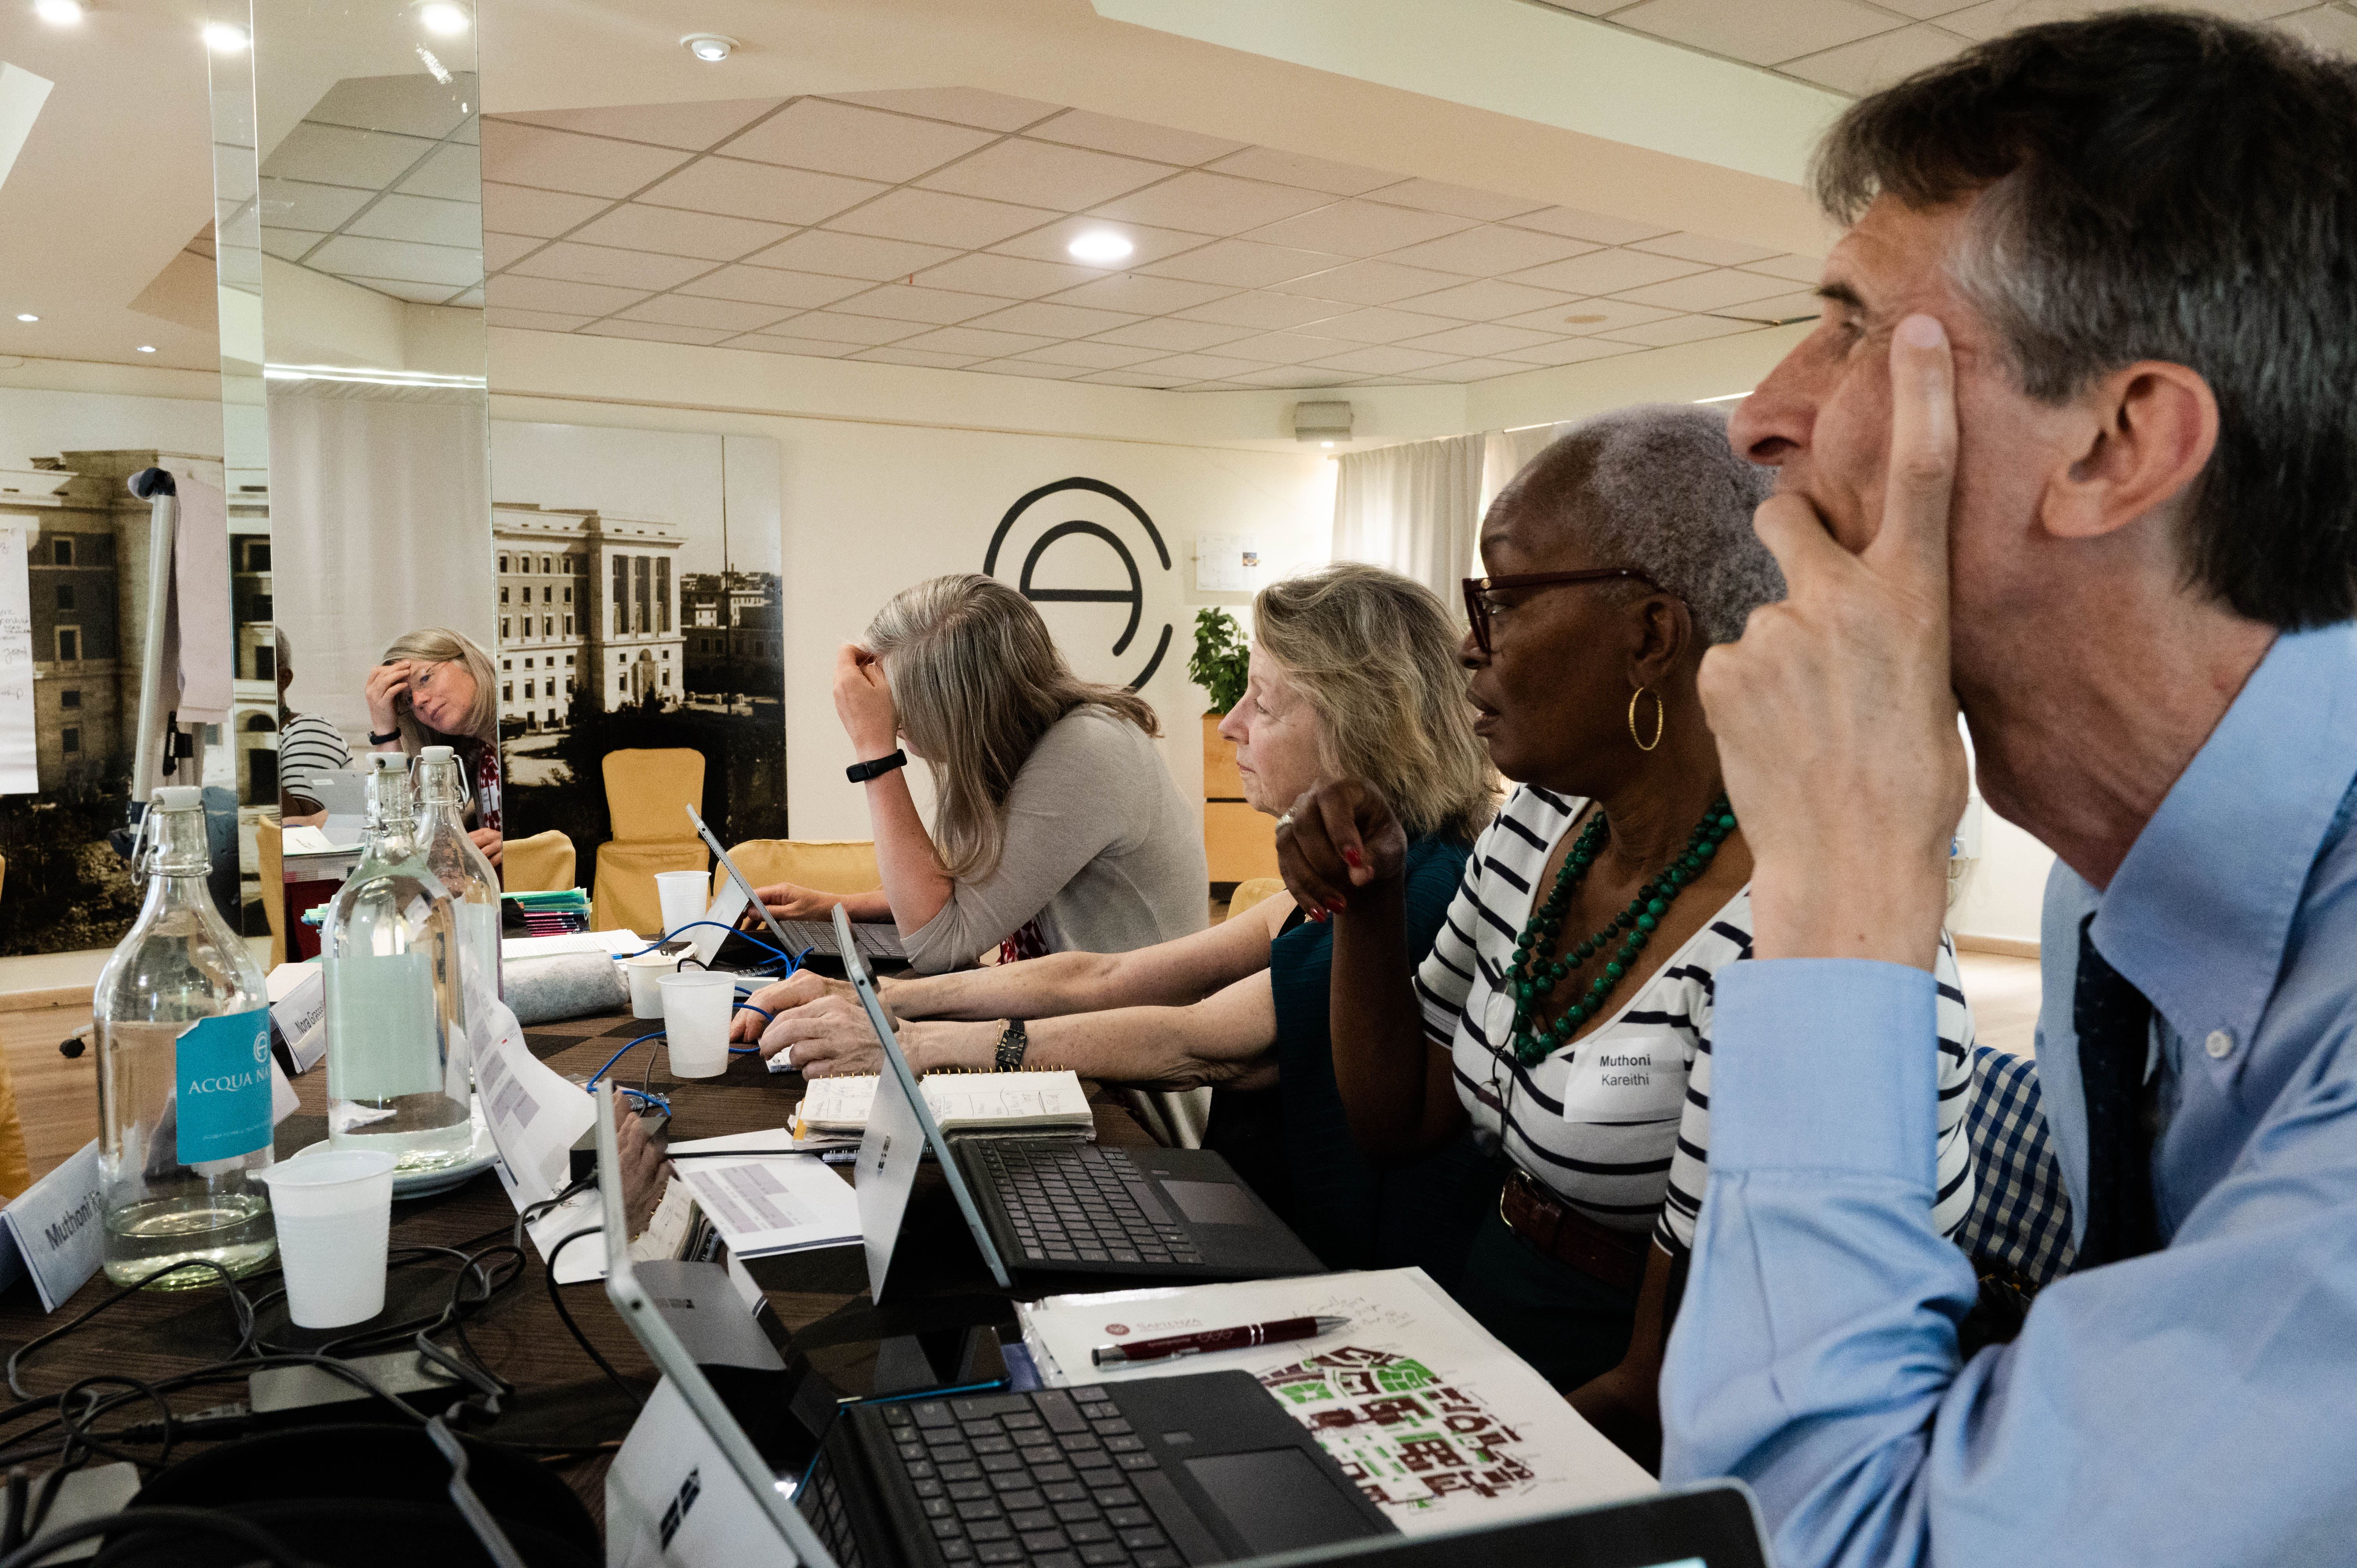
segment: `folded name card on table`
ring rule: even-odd
[[[326,1054],[324,966],[317,962],[282,963],[267,976],[267,993],[270,1004],[272,1040],[291,1073],[298,1076],[314,1067]]]
[[[1002,1073],[935,1072],[924,1076],[920,1086],[937,1123],[943,1133],[1015,1133],[1051,1130],[1093,1132],[1093,1114],[1076,1073],[1068,1069]],[[874,1074],[812,1079],[798,1110],[797,1136],[864,1131],[878,1080]]]
[[[30,1273],[45,1311],[53,1313],[98,1271],[102,1262],[102,1200],[98,1142],[93,1140],[0,1210],[0,1290]]]

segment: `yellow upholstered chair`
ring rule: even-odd
[[[803,841],[758,838],[729,846],[730,858],[756,888],[786,882],[818,891],[845,894],[876,891],[882,886],[874,841]],[[726,876],[725,869],[714,868],[714,891],[716,897]]]
[[[664,871],[706,871],[711,860],[685,811],[702,800],[705,768],[704,754],[692,748],[623,749],[607,754],[602,764],[612,837],[597,849],[594,894],[595,923],[599,930],[623,929],[652,935],[663,928],[654,877]]]
[[[21,1111],[5,1056],[0,1054],[0,1201],[11,1200],[29,1187],[33,1179],[22,1122]]]
[[[283,871],[283,830],[280,823],[264,819],[256,821],[255,828],[258,875],[258,894],[263,903],[271,940],[268,969],[274,971],[287,961],[286,906]]]
[[[1257,877],[1237,883],[1229,903],[1227,918],[1231,919],[1284,890],[1285,885],[1281,877]]]
[[[576,852],[568,835],[554,829],[524,838],[505,841],[500,873],[503,890],[511,893],[568,890],[576,886]]]

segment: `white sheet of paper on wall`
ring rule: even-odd
[[[0,527],[0,795],[37,793],[39,789],[35,736],[34,672],[27,564],[29,531],[22,527]]]
[[[1252,592],[1258,587],[1261,555],[1257,540],[1247,536],[1207,535],[1198,537],[1197,589],[1202,592]]]

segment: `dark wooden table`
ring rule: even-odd
[[[856,1245],[748,1262],[781,1326],[820,1369],[855,1386],[879,1337],[975,1323],[1013,1324],[1012,1302],[994,1286],[935,1170],[921,1176],[881,1310],[868,1300],[863,1250]],[[597,1445],[619,1440],[636,1414],[568,1335],[549,1302],[543,1262],[528,1243],[524,1273],[467,1322],[467,1334],[486,1365],[517,1388],[488,1437],[522,1444]],[[154,1381],[222,1360],[235,1348],[237,1332],[225,1292],[209,1288],[135,1295],[25,1361],[18,1375],[29,1396],[53,1395],[82,1379],[107,1373]],[[674,1108],[668,1137],[679,1141],[777,1128],[789,1122],[804,1087],[799,1073],[769,1074],[757,1056],[734,1057],[723,1077],[699,1080],[673,1078],[662,1041],[641,1044],[615,1070],[618,1084],[651,1081]],[[516,1215],[498,1180],[487,1172],[449,1193],[393,1205],[392,1247],[440,1246],[472,1251],[506,1240]],[[649,1030],[646,1021],[612,1014],[526,1030],[533,1056],[577,1080],[597,1070],[622,1044]],[[653,1379],[651,1364],[606,1301],[601,1283],[559,1287],[583,1333],[641,1393]],[[44,1315],[29,1282],[0,1296],[0,1357],[70,1320],[115,1290],[98,1275],[55,1315]],[[450,1260],[392,1273],[385,1323],[435,1310],[446,1297],[457,1265]],[[279,1126],[275,1146],[281,1159],[326,1136],[326,1070],[320,1067],[295,1081],[303,1107]],[[1092,1085],[1100,1142],[1135,1146],[1152,1143],[1120,1102]],[[606,1454],[552,1459],[601,1520]],[[367,1327],[301,1331],[274,1308],[264,1311],[265,1337],[279,1345],[307,1350]],[[181,1413],[244,1398],[242,1385],[188,1390],[171,1402]],[[1025,1279],[1023,1295],[1104,1287],[1102,1278]]]

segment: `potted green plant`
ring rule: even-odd
[[[1224,609],[1209,608],[1199,611],[1195,626],[1195,646],[1188,665],[1189,678],[1209,693],[1211,715],[1224,716],[1241,698],[1248,681],[1249,647],[1235,618]]]

